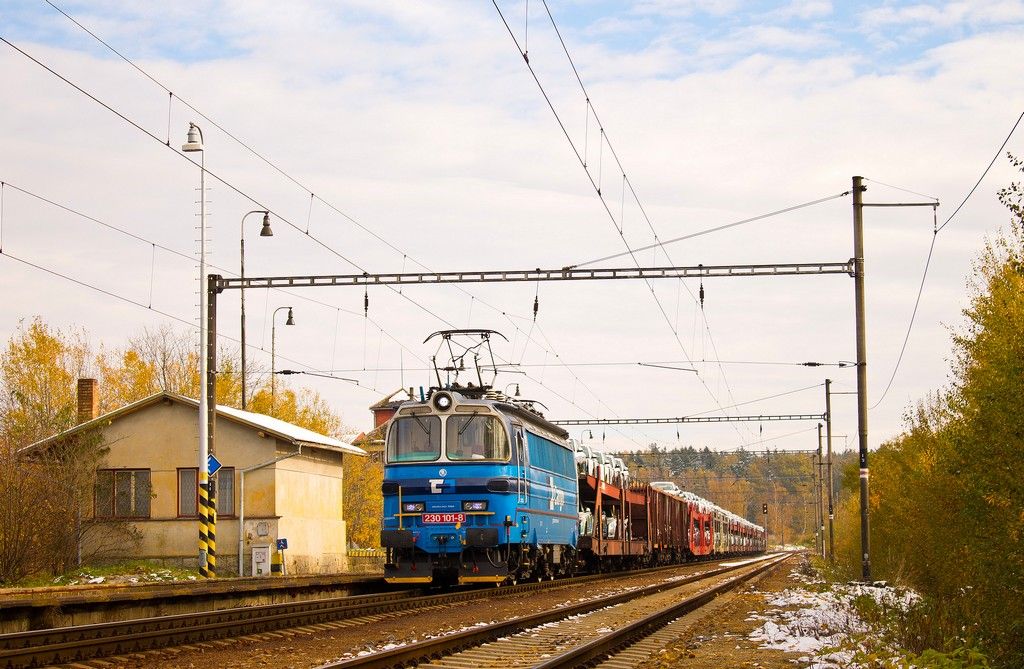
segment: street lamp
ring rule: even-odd
[[[199,513],[200,533],[198,567],[200,575],[210,577],[207,527],[208,523],[207,506],[209,487],[208,460],[209,427],[208,420],[208,390],[209,386],[208,371],[208,327],[206,277],[205,224],[205,155],[202,132],[199,126],[190,122],[186,142],[182,147],[182,152],[200,152],[200,248],[199,271],[200,315],[200,374],[198,472],[198,481],[200,493]]]
[[[294,325],[292,306],[283,307],[276,308],[272,316],[272,349],[271,372],[271,383],[272,395],[271,410],[273,411],[276,405],[276,375],[275,371],[276,345],[276,314],[283,309],[287,309],[288,313],[285,325],[289,326]]]
[[[241,395],[241,407],[244,411],[247,407],[246,394],[246,337],[245,296],[244,283],[241,289]],[[245,276],[244,227],[245,219],[252,214],[263,213],[263,219],[260,237],[269,237],[273,236],[269,218],[269,211],[263,210],[255,210],[249,212],[242,217],[240,228],[240,276],[243,280]]]

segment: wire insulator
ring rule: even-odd
[[[703,312],[704,306],[705,292],[704,290],[702,278],[701,278],[699,288],[699,295],[700,307]],[[701,273],[701,277],[704,275],[702,271],[703,265],[699,263],[698,267]]]
[[[533,320],[535,323],[539,308],[539,296],[535,296],[535,300],[533,306]]]
[[[364,318],[368,317],[369,300],[368,295],[368,288],[364,292]]]

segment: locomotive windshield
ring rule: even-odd
[[[387,454],[389,462],[427,462],[439,459],[441,446],[441,422],[438,416],[413,416],[397,418],[391,427],[388,435]]]
[[[495,416],[478,414],[448,416],[446,423],[446,453],[449,460],[486,460],[509,461],[510,451],[507,435],[501,421]]]

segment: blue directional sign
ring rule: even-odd
[[[276,546],[279,551],[286,550],[288,547],[288,543],[286,538],[280,538],[276,540]]]
[[[222,464],[213,454],[209,454],[207,462],[208,470],[208,475],[212,476],[216,474],[222,466]]]

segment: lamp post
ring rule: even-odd
[[[241,311],[241,408],[245,411],[247,407],[246,386],[246,338],[245,293],[244,286],[240,291]],[[255,210],[249,212],[242,217],[240,228],[240,276],[243,280],[245,276],[244,227],[245,219],[252,214],[263,213],[263,219],[260,237],[273,237],[269,219],[269,211],[263,210]]]
[[[208,451],[209,436],[208,413],[208,340],[205,233],[205,155],[201,127],[190,122],[186,142],[182,147],[182,152],[200,152],[200,248],[199,271],[200,313],[200,379],[199,410],[198,476],[199,494],[199,544],[198,571],[202,577],[211,577],[208,535],[208,506],[209,502]]]
[[[272,349],[271,372],[271,386],[272,394],[271,411],[276,407],[276,369],[275,365],[276,351],[276,314],[283,309],[287,309],[288,313],[285,325],[289,326],[294,325],[292,307],[286,306],[276,308],[272,316]]]

